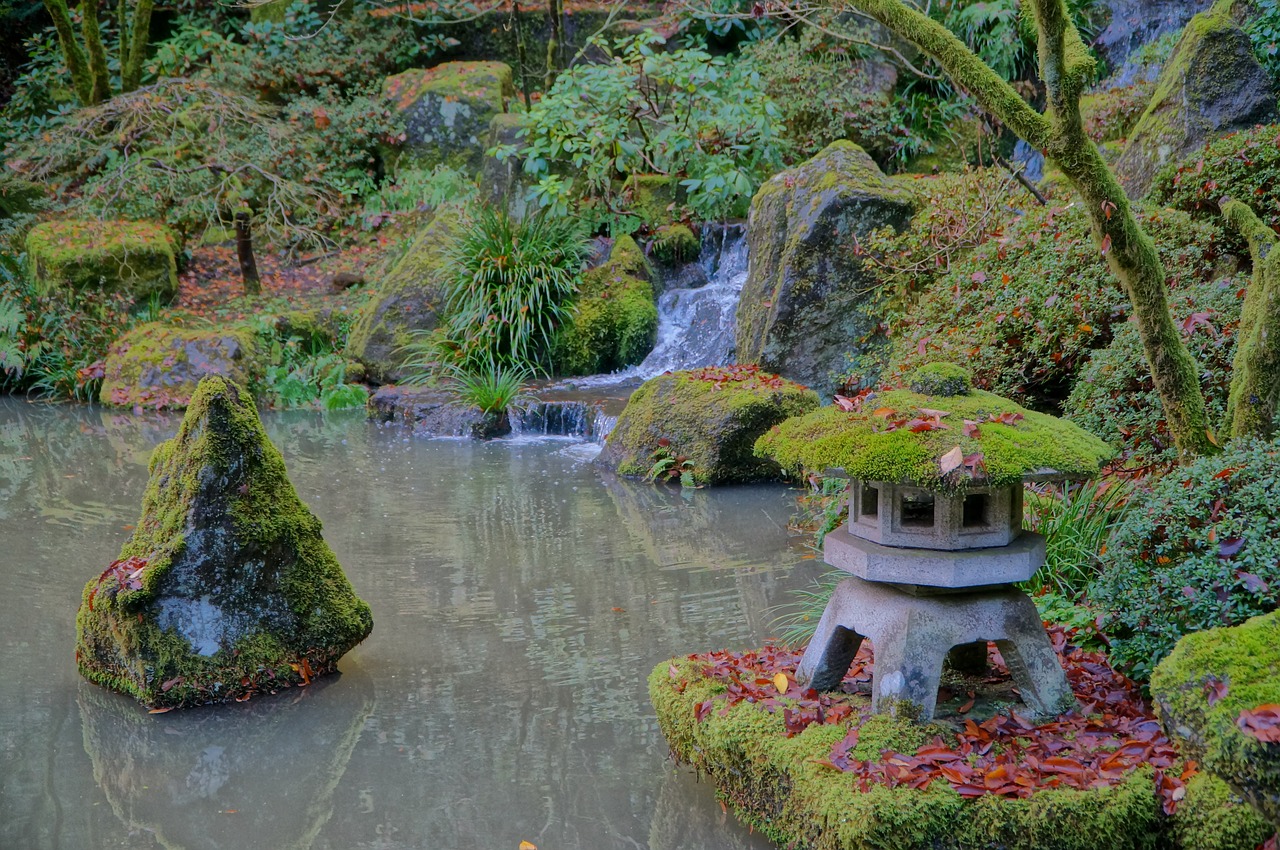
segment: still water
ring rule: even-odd
[[[709,785],[671,763],[647,700],[645,678],[660,659],[701,649],[754,646],[770,634],[771,609],[813,576],[813,563],[785,530],[794,495],[780,487],[726,488],[690,494],[610,479],[590,465],[591,447],[562,440],[480,443],[418,438],[397,426],[377,428],[356,415],[276,414],[264,418],[302,498],[323,521],[325,536],[376,619],[372,636],[342,660],[338,677],[243,704],[148,715],[131,700],[81,681],[73,665],[74,615],[83,585],[115,558],[139,512],[150,448],[176,431],[178,418],[142,418],[80,407],[49,407],[0,398],[0,847],[4,850],[84,850],[115,847],[207,850],[403,848],[514,850],[525,840],[544,850],[760,850],[772,846],[724,814]]]

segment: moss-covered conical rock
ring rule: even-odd
[[[150,461],[151,477],[134,535],[123,547],[119,559],[86,585],[77,619],[77,663],[82,674],[97,684],[130,694],[148,706],[182,706],[247,698],[256,693],[307,682],[314,676],[333,671],[339,658],[368,635],[372,627],[370,608],[358,598],[321,534],[320,523],[299,498],[287,476],[282,457],[265,434],[249,393],[235,383],[214,375],[201,380],[176,437],[157,447]]]

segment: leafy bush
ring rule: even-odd
[[[1145,679],[1183,634],[1212,627],[1239,624],[1250,617],[1276,609],[1280,581],[1280,442],[1233,440],[1220,455],[1202,458],[1159,479],[1147,497],[1138,499],[1118,527],[1102,559],[1102,573],[1089,592],[1094,605],[1106,612],[1105,630],[1112,642],[1112,660],[1136,677]]]
[[[689,48],[666,53],[654,49],[661,39],[648,33],[612,45],[600,40],[593,43],[608,54],[608,62],[577,66],[559,75],[551,90],[531,109],[523,147],[518,150],[526,172],[539,182],[530,195],[540,206],[564,209],[569,200],[582,197],[614,198],[616,180],[635,174],[658,173],[684,177],[690,206],[703,218],[718,218],[750,198],[761,183],[782,167],[779,115],[752,66]],[[516,155],[515,150],[497,150],[501,157]],[[571,182],[562,177],[567,171],[579,174]]]
[[[431,210],[448,202],[464,205],[478,197],[478,189],[474,180],[463,172],[445,165],[438,165],[430,171],[418,169],[401,169],[375,192],[364,199],[362,219],[367,228],[376,228],[396,213],[410,213]]]
[[[1280,83],[1280,0],[1254,0],[1251,7],[1254,13],[1245,25],[1253,43],[1256,57],[1273,79]]]
[[[1113,326],[1125,319],[1130,305],[1090,234],[1086,213],[1077,205],[1065,207],[1036,207],[1009,225],[1002,234],[952,261],[948,273],[931,282],[919,299],[891,328],[888,373],[903,374],[926,362],[942,360],[967,365],[973,372],[975,385],[1035,407],[1055,407],[1066,398],[1074,378],[1095,349],[1110,342]],[[1192,287],[1212,275],[1222,234],[1215,225],[1194,222],[1185,214],[1168,210],[1141,209],[1138,215],[1154,238],[1174,290]]]
[[[309,356],[301,355],[294,340],[294,348],[286,347],[285,362],[266,368],[264,390],[269,405],[274,408],[289,409],[305,407],[317,407],[327,410],[333,410],[364,407],[369,394],[364,386],[346,382],[346,361],[339,355],[332,352]]]
[[[491,362],[531,368],[546,367],[554,330],[567,316],[566,302],[573,294],[586,252],[586,241],[574,220],[541,214],[515,221],[506,212],[484,207],[450,251],[446,321],[441,333],[421,338],[410,345],[411,362],[427,367],[433,360],[466,370],[482,370]]]
[[[1156,175],[1149,196],[1156,202],[1208,218],[1220,217],[1219,200],[1225,195],[1248,203],[1266,224],[1280,230],[1280,125],[1267,125],[1221,137],[1207,144],[1203,150],[1180,163],[1167,166]]]
[[[1121,450],[1133,463],[1175,463],[1179,455],[1166,425],[1135,323],[1127,322],[1120,326],[1110,344],[1094,353],[1073,386],[1064,408],[1067,418]],[[1225,412],[1236,348],[1244,282],[1237,278],[1203,284],[1171,295],[1171,309],[1182,330],[1184,341],[1199,365],[1200,382],[1212,423],[1220,421]]]
[[[898,119],[899,112],[890,101],[889,92],[876,78],[884,67],[871,64],[842,45],[825,39],[814,29],[804,29],[799,37],[767,40],[748,45],[743,55],[759,73],[765,92],[777,106],[783,126],[782,139],[787,143],[787,162],[807,160],[835,140],[849,139],[860,145],[883,166],[896,157],[912,155],[930,141],[925,135],[913,135]]]

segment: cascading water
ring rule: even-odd
[[[724,365],[733,358],[737,304],[748,273],[749,256],[744,224],[726,224],[705,226],[699,260],[701,273],[677,275],[658,299],[658,331],[655,346],[641,364],[618,372],[572,379],[564,383],[584,388],[643,381],[668,371]]]

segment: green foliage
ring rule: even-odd
[[[526,385],[534,376],[534,371],[522,363],[504,362],[496,358],[488,357],[479,362],[450,366],[443,371],[443,383],[445,388],[454,394],[459,403],[477,408],[487,415],[503,415],[513,408],[526,404],[533,400],[526,390]]]
[[[964,367],[949,363],[929,363],[918,368],[907,377],[907,384],[911,391],[922,395],[943,396],[966,396],[972,389],[972,374]]]
[[[1066,484],[1052,487],[1025,500],[1025,526],[1046,537],[1046,561],[1026,588],[1033,593],[1047,591],[1067,600],[1078,601],[1098,574],[1101,554],[1105,551],[1114,527],[1126,514],[1132,489],[1121,483],[1092,481],[1082,484]]]
[[[1182,163],[1172,164],[1158,173],[1154,179],[1149,195],[1156,202],[1208,218],[1220,216],[1219,201],[1224,195],[1247,203],[1262,220],[1274,229],[1280,228],[1280,125],[1267,125],[1217,138]],[[1239,247],[1242,243],[1233,235],[1233,245]]]
[[[369,394],[363,385],[346,382],[346,363],[341,356],[332,352],[313,354],[304,354],[297,339],[290,339],[284,346],[284,358],[282,363],[268,367],[265,372],[264,389],[270,407],[285,409],[312,407],[333,410],[364,407]]]
[[[747,47],[742,55],[759,74],[765,91],[777,106],[783,127],[782,138],[787,144],[786,159],[789,164],[809,159],[835,140],[850,139],[862,147],[883,166],[896,157],[910,157],[930,142],[929,135],[911,133],[899,118],[900,113],[875,77],[876,68],[842,44],[823,37],[817,30],[805,28],[798,37],[762,40]]]
[[[1241,439],[1232,441],[1221,454],[1198,459],[1186,467],[1175,468],[1155,483],[1149,495],[1138,498],[1118,526],[1102,559],[1102,573],[1089,592],[1094,605],[1108,614],[1104,628],[1111,640],[1113,661],[1144,680],[1184,634],[1212,627],[1239,624],[1250,617],[1275,609],[1280,591],[1280,443]]]
[[[560,326],[555,337],[551,356],[554,373],[561,375],[590,375],[618,370],[640,363],[651,350],[656,339],[658,316],[647,264],[638,246],[630,236],[620,236],[615,242],[607,262],[582,274],[567,320]]]
[[[670,442],[666,440],[659,440],[659,444],[652,454],[653,464],[645,475],[644,480],[651,483],[667,483],[678,482],[682,488],[691,489],[696,487],[694,462],[689,456],[675,453],[670,447]]]
[[[1077,378],[1063,409],[1067,418],[1116,447],[1132,462],[1140,464],[1174,462],[1179,458],[1147,366],[1136,324],[1127,321],[1119,326],[1111,343],[1094,353]],[[1171,306],[1185,342],[1199,366],[1200,384],[1212,422],[1220,422],[1224,416],[1238,336],[1244,282],[1238,278],[1206,283],[1171,293]]]
[[[292,125],[295,147],[288,154],[314,166],[310,179],[323,183],[350,199],[363,197],[377,191],[381,168],[379,146],[393,141],[402,131],[401,119],[386,99],[377,94],[343,97],[338,90],[321,88],[317,94],[300,96],[290,100],[283,111],[283,119]],[[305,182],[307,177],[296,171],[296,178]]]
[[[496,363],[546,369],[555,329],[568,317],[567,302],[574,293],[586,251],[586,242],[575,221],[540,213],[517,221],[504,212],[484,207],[449,250],[447,321],[440,333],[417,337],[408,347],[416,368],[429,367],[433,361],[466,369]]]
[[[4,379],[20,379],[25,368],[25,355],[19,344],[19,333],[26,321],[26,316],[17,301],[7,295],[0,298],[0,372]]]
[[[1245,24],[1245,30],[1250,35],[1258,61],[1273,79],[1280,83],[1280,0],[1252,0],[1251,4],[1253,13]]]
[[[1115,326],[1127,317],[1131,306],[1091,236],[1087,213],[1078,206],[1033,208],[1006,227],[1003,234],[950,261],[949,272],[931,281],[917,303],[893,323],[888,374],[902,374],[924,362],[942,360],[963,364],[973,372],[975,385],[1037,407],[1055,407],[1065,399],[1073,381],[1094,350],[1110,341]],[[1139,211],[1141,221],[1152,233],[1173,290],[1193,287],[1212,275],[1223,234],[1214,224],[1193,222],[1187,215],[1165,210]]]
[[[368,229],[376,228],[395,214],[430,211],[448,202],[464,205],[476,198],[478,191],[475,181],[466,173],[446,165],[438,165],[429,171],[411,168],[401,169],[375,192],[364,198],[362,220]]]
[[[605,63],[577,66],[559,75],[554,85],[531,110],[524,143],[519,152],[526,172],[539,182],[530,195],[539,205],[563,211],[573,199],[585,197],[614,198],[616,180],[635,174],[659,173],[684,178],[689,204],[703,218],[718,218],[750,199],[761,182],[782,166],[777,109],[764,93],[759,75],[748,65],[689,48],[661,53],[659,37],[648,33],[610,45],[602,40],[593,43],[609,56]],[[569,168],[577,174],[571,182],[563,177]],[[499,156],[514,156],[517,151],[501,150]]]

